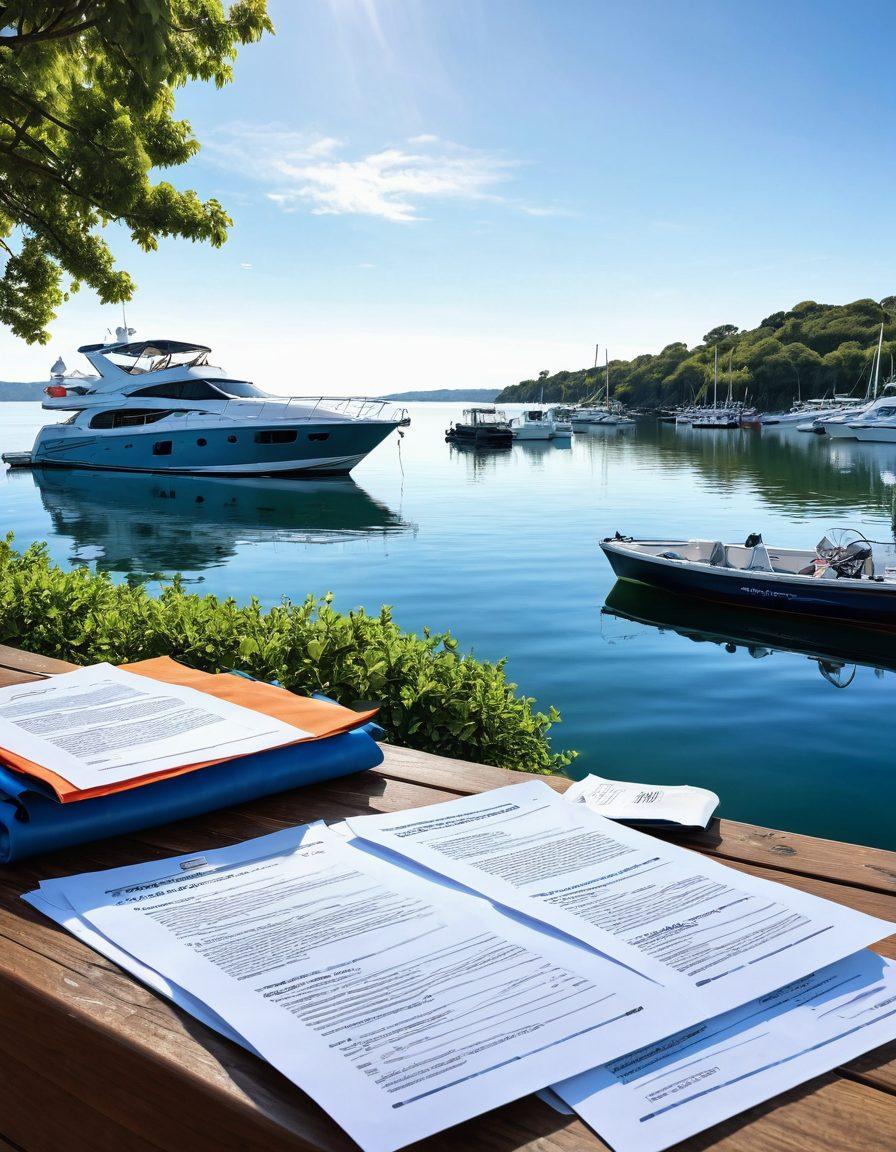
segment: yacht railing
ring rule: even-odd
[[[261,403],[244,399],[229,400],[219,413],[242,420],[312,422],[335,416],[357,421],[383,421],[397,424],[408,421],[407,410],[382,399],[363,397],[327,397],[271,396]]]

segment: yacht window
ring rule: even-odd
[[[158,456],[170,455],[172,452],[172,441],[170,440],[161,441],[155,442],[153,446],[153,455]]]
[[[248,381],[217,379],[213,382],[215,387],[228,397],[247,398],[265,397],[268,395]]]
[[[326,441],[329,437],[329,432],[319,432],[317,433],[310,433],[308,437],[310,441]]]
[[[294,430],[267,429],[255,433],[255,442],[259,444],[277,444],[292,443],[296,441],[298,433]]]
[[[187,380],[185,381],[176,381],[149,386],[134,391],[131,395],[135,397],[156,397],[181,400],[199,400],[222,399],[221,393],[209,382],[204,380]]]
[[[129,409],[109,410],[96,413],[90,420],[89,428],[106,429],[139,426],[156,422],[171,415],[170,410],[154,409]]]

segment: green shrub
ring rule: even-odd
[[[450,633],[425,633],[421,636],[400,631],[386,606],[376,617],[359,610],[342,615],[331,607],[331,595],[294,604],[286,600],[266,612],[254,598],[247,604],[188,593],[177,577],[155,598],[143,586],[112,582],[106,574],[95,575],[85,568],[65,570],[51,563],[45,545],[37,544],[18,554],[9,535],[0,545],[0,641],[78,664],[102,662],[120,663],[167,655],[209,672],[235,667],[303,694],[321,692],[346,705],[361,700],[381,702],[380,721],[390,741],[443,755],[529,771],[548,772],[562,768],[575,754],[551,752],[547,731],[561,718],[553,707],[547,714],[533,710],[533,699],[515,695],[517,686],[506,680],[503,661],[488,663],[460,654]]]

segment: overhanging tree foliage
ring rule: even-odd
[[[217,0],[0,0],[0,265],[0,321],[27,342],[47,342],[47,328],[68,293],[87,283],[105,303],[127,301],[135,290],[131,276],[117,267],[100,231],[107,222],[120,221],[143,250],[155,250],[160,236],[178,236],[222,245],[231,222],[221,204],[149,179],[151,171],[184,164],[199,148],[187,121],[174,119],[174,89],[192,79],[228,83],[237,48],[273,30],[263,0],[238,0],[227,9]]]

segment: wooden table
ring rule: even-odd
[[[268,798],[245,806],[0,868],[0,1152],[75,1152],[87,1148],[101,1152],[284,1152],[305,1149],[349,1152],[356,1146],[319,1108],[277,1072],[165,1002],[17,899],[44,878],[208,849],[314,819],[411,808],[525,779],[521,774],[387,746],[385,764],[378,770]],[[860,1149],[864,1152],[896,1151],[896,1044],[890,1045],[686,1142],[680,1148],[751,1152]],[[743,870],[896,921],[896,853],[820,840],[723,820],[683,838],[688,846]],[[547,1152],[569,1152],[606,1147],[580,1121],[561,1116],[532,1096],[423,1142],[428,1152],[466,1148],[502,1152],[523,1148]],[[0,646],[0,686],[66,670],[71,666]],[[879,946],[883,955],[896,956],[896,935]],[[566,780],[549,780],[560,791]]]

